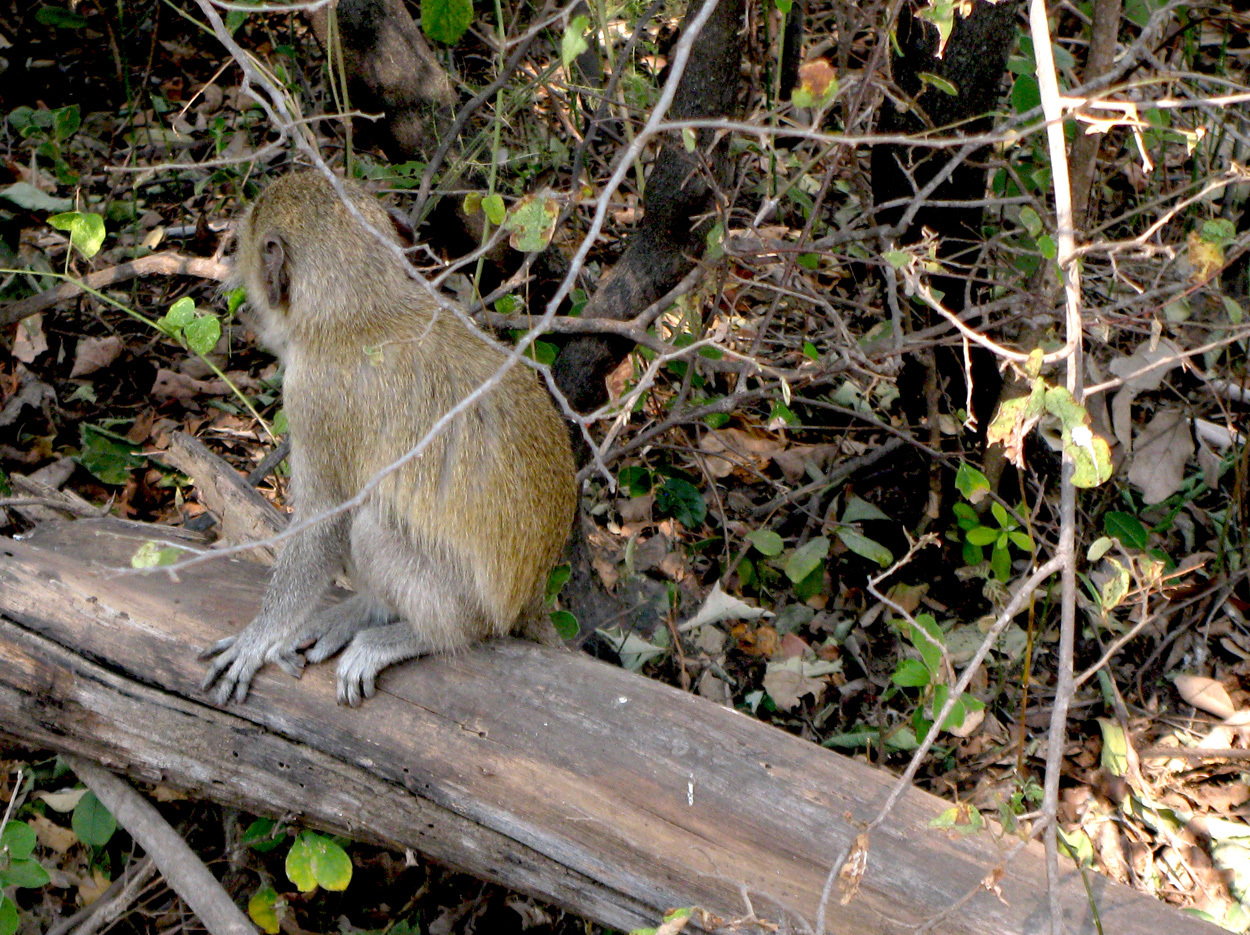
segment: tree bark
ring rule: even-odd
[[[0,732],[102,762],[110,768],[258,813],[295,816],[301,823],[400,849],[410,847],[442,862],[550,901],[618,929],[653,925],[667,909],[694,905],[729,923],[749,916],[798,931],[814,918],[829,865],[879,807],[894,778],[723,707],[573,653],[508,640],[387,670],[377,696],[357,711],[336,705],[332,666],[312,666],[298,682],[270,668],[259,673],[246,704],[221,710],[200,693],[198,649],[242,627],[257,608],[267,572],[254,564],[224,559],[183,569],[177,577],[118,575],[143,540],[162,537],[160,528],[116,521],[88,521],[42,527],[26,541],[0,540],[0,705],[6,713]],[[1032,846],[1001,868],[1009,844],[994,834],[949,834],[929,824],[949,803],[911,789],[871,839],[862,886],[846,906],[831,900],[828,932],[902,933],[957,904],[935,931],[992,935],[1042,931],[1046,910],[1041,848]],[[1090,872],[1093,893],[1106,931],[1191,935],[1220,931]],[[1090,935],[1095,931],[1082,879],[1069,865],[1061,885],[1068,932]],[[993,892],[981,886],[994,873]]]

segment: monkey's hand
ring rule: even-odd
[[[282,633],[280,628],[253,620],[238,636],[222,639],[199,654],[201,659],[216,658],[201,684],[201,691],[213,690],[217,703],[224,705],[232,700],[239,703],[245,701],[254,674],[267,662],[277,663],[284,672],[296,678],[301,676],[305,661],[298,651],[299,646],[308,640],[303,634],[290,635]]]

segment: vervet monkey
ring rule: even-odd
[[[221,640],[203,653],[214,660],[202,685],[222,703],[244,701],[254,674],[267,661],[298,677],[305,661],[320,662],[343,648],[337,672],[338,701],[354,706],[374,694],[378,671],[405,658],[463,648],[474,641],[524,628],[554,634],[543,612],[544,584],[571,528],[576,505],[574,466],[565,425],[532,369],[518,363],[493,388],[442,430],[420,456],[388,475],[358,508],[312,525],[286,541],[256,618],[236,636]],[[261,194],[239,225],[234,278],[244,287],[262,338],[285,364],[284,401],[292,442],[290,460],[295,524],[328,510],[357,494],[371,478],[416,446],[436,421],[493,375],[505,359],[410,277],[403,260],[379,236],[398,245],[393,222],[377,201],[352,182],[343,183],[351,203],[374,231],[365,228],[320,172],[302,172],[281,178]],[[334,575],[346,568],[356,593],[334,607],[317,609]]]

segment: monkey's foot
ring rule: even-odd
[[[382,626],[392,621],[395,617],[388,609],[365,594],[358,593],[338,604],[325,609],[318,614],[309,630],[308,639],[316,642],[304,653],[310,663],[321,663],[344,647],[359,633],[365,630]]]
[[[218,704],[225,705],[232,700],[240,704],[244,701],[255,673],[267,662],[276,663],[289,675],[299,679],[304,665],[304,659],[298,651],[298,641],[288,638],[273,639],[263,628],[254,628],[250,625],[238,635],[220,640],[202,652],[199,658],[206,659],[216,657],[200,686],[202,691],[212,691]]]
[[[375,679],[381,670],[393,664],[432,651],[429,643],[417,635],[408,623],[401,622],[362,630],[356,634],[343,652],[337,671],[337,698],[339,703],[355,707],[365,698],[372,698],[376,690]]]

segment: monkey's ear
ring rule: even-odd
[[[284,308],[288,305],[290,280],[286,259],[285,245],[280,235],[274,233],[266,237],[261,248],[261,264],[264,282],[266,299],[271,308]]]

